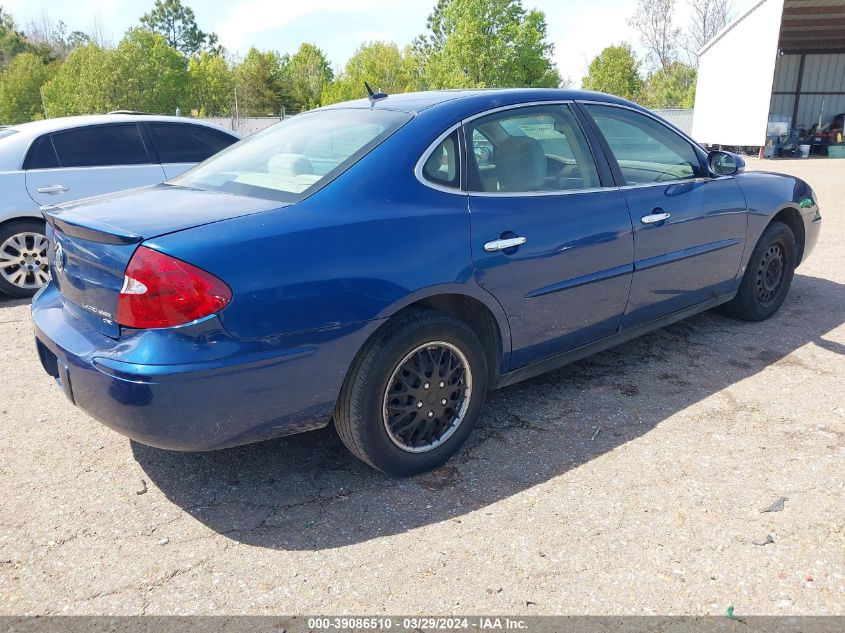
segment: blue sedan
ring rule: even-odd
[[[776,312],[786,297],[795,270],[817,242],[821,218],[814,191],[801,179],[769,173],[745,173],[742,158],[724,151],[707,152],[671,125],[635,104],[607,95],[575,91],[526,89],[379,95],[302,114],[238,143],[180,177],[163,184],[45,209],[52,279],[33,300],[32,313],[41,363],[72,402],[115,430],[149,446],[188,451],[219,449],[334,424],[345,445],[370,466],[398,476],[438,467],[460,448],[480,416],[486,391],[529,378],[715,306],[741,319],[763,320]]]

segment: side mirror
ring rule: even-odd
[[[717,176],[732,176],[743,172],[745,168],[745,161],[738,155],[733,153],[720,150],[713,150],[708,155],[708,163],[711,173]]]

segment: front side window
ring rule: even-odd
[[[409,113],[372,109],[332,109],[303,114],[287,119],[232,146],[171,182],[183,186],[220,191],[284,202],[295,202],[343,172],[412,118]]]
[[[697,154],[690,143],[677,133],[648,116],[625,108],[599,105],[585,105],[586,110],[595,122],[617,161],[626,185],[631,185],[688,179],[702,175],[700,162]]]
[[[201,162],[237,141],[235,137],[198,125],[166,123],[146,123],[147,131],[161,163],[197,163]]]
[[[472,139],[473,151],[468,153],[468,190],[477,192],[526,193],[571,191],[599,187],[600,183],[593,157],[585,137],[570,106],[550,104],[505,110],[473,121],[467,126],[467,138]]]
[[[93,126],[78,128],[52,134],[51,139],[61,167],[65,168],[74,167],[120,166],[146,164],[150,162],[139,128],[135,123],[124,124]]]
[[[424,163],[422,171],[424,178],[431,183],[454,189],[460,189],[460,167],[458,134],[456,130],[435,147]]]

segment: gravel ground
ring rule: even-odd
[[[395,481],[372,471],[348,455],[331,429],[207,455],[170,453],[137,445],[109,430],[69,404],[36,362],[26,302],[0,300],[0,426],[0,480],[4,499],[0,511],[0,614],[334,614],[481,613],[546,614],[723,614],[728,604],[739,614],[845,614],[845,161],[803,161],[749,164],[804,176],[819,194],[825,219],[820,244],[796,275],[791,294],[780,313],[765,323],[743,323],[709,312],[548,375],[491,394],[480,424],[463,453],[436,473]]]

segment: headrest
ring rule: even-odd
[[[313,167],[311,163],[304,155],[298,154],[276,154],[269,159],[268,164],[268,172],[273,175],[279,177],[292,177],[314,173]]]
[[[547,171],[545,152],[537,139],[525,136],[516,136],[507,138],[498,145],[496,152],[496,171],[500,185],[506,191],[541,191],[545,183]]]

